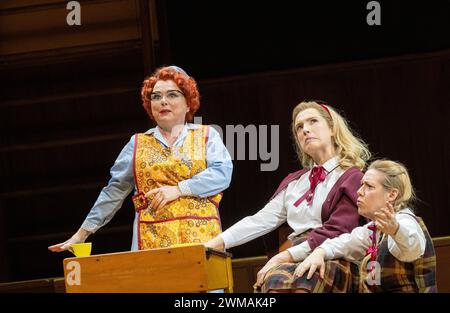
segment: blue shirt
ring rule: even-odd
[[[135,136],[132,136],[130,140],[123,148],[110,171],[111,177],[107,186],[103,188],[81,227],[86,230],[93,233],[109,222],[122,205],[125,199],[135,187],[133,168],[133,156],[135,141]],[[228,188],[231,180],[233,165],[229,154],[219,134],[213,127],[209,127],[209,136],[206,148],[206,158],[207,168],[201,172],[187,180],[181,181],[178,185],[183,195],[190,195],[200,197],[206,197],[214,195]],[[187,135],[188,129],[197,129],[200,125],[187,123],[172,146],[178,147],[182,146]],[[152,134],[164,147],[168,147],[167,142],[160,132],[158,126],[147,131],[146,134]],[[136,212],[136,216],[133,229],[133,237],[132,250],[137,250],[137,219],[138,215]]]

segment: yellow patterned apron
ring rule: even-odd
[[[208,138],[208,127],[199,125],[198,129],[188,129],[186,137],[182,146],[165,148],[152,134],[135,134],[134,169],[135,182],[137,191],[133,199],[134,207],[139,214],[138,227],[138,243],[139,249],[147,249],[169,247],[176,244],[189,243],[204,243],[218,235],[221,231],[218,208],[222,193],[206,198],[202,198],[191,196],[183,196],[167,204],[157,211],[149,207],[153,196],[148,199],[144,196],[147,192],[161,185],[177,186],[178,182],[191,178],[206,168],[206,145]]]

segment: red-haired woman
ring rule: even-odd
[[[133,202],[136,210],[131,250],[167,247],[182,243],[203,243],[218,235],[221,231],[218,209],[222,191],[229,186],[232,172],[231,158],[218,132],[211,127],[189,123],[200,105],[196,81],[178,66],[170,66],[157,69],[154,74],[144,80],[141,94],[145,110],[157,126],[143,133],[133,135],[121,152],[111,170],[111,178],[107,186],[103,188],[97,200],[78,231],[67,241],[49,247],[50,251],[60,252],[68,249],[72,244],[84,242],[86,238],[110,221],[130,192],[134,190]]]

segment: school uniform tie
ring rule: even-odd
[[[321,166],[314,166],[311,171],[309,176],[310,186],[309,190],[297,200],[294,204],[295,207],[298,207],[299,204],[306,199],[309,206],[311,206],[313,201],[315,190],[317,185],[325,180],[327,174],[325,169]]]

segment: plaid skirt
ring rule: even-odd
[[[262,286],[261,287],[261,292],[268,292],[271,290],[295,290],[300,289],[315,293],[336,293],[357,292],[358,284],[358,265],[341,259],[336,260],[330,260],[325,262],[325,270],[324,279],[320,278],[319,271],[315,272],[311,279],[306,279],[308,271],[301,277],[294,277],[294,273],[297,267],[301,263],[283,263],[275,267],[267,272]]]

